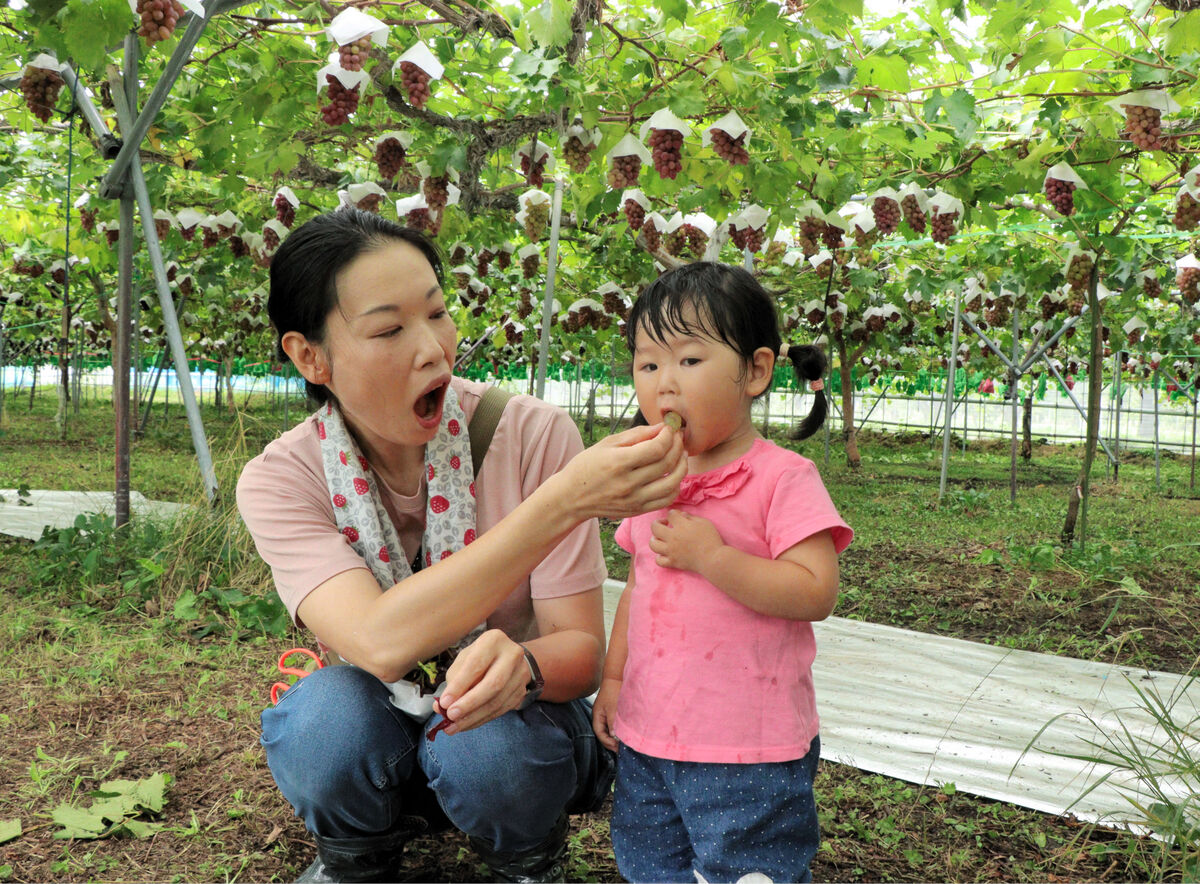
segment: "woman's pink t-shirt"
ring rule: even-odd
[[[278,594],[294,620],[301,601],[314,589],[342,571],[367,567],[337,528],[322,464],[320,442],[312,416],[273,441],[244,468],[237,487],[238,508],[262,558],[271,568]],[[579,431],[567,413],[534,397],[518,395],[508,400],[476,481],[478,533],[483,534],[584,448]],[[570,595],[598,588],[607,576],[596,519],[576,527],[488,617],[488,627],[501,629],[517,642],[538,636],[532,600]],[[384,506],[396,528],[410,562],[420,546],[426,511],[427,488],[423,477],[415,496],[400,495],[380,480]],[[469,422],[488,385],[455,377],[451,382]]]
[[[619,545],[632,553],[636,577],[628,615],[628,651],[614,729],[622,743],[643,754],[680,761],[742,763],[786,761],[804,757],[819,729],[811,670],[816,648],[811,624],[758,614],[695,573],[658,566],[649,545],[652,524],[666,515],[666,509],[622,521],[615,536]],[[757,556],[773,559],[797,543],[821,531],[830,530],[838,554],[850,543],[853,533],[839,515],[812,461],[760,438],[743,457],[711,472],[687,476],[672,508],[712,521],[726,544]]]

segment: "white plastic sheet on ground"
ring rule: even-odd
[[[1083,820],[1137,829],[1139,817],[1126,796],[1150,803],[1132,777],[1062,755],[1096,755],[1088,741],[1104,743],[1106,733],[1123,740],[1126,730],[1145,747],[1166,740],[1150,713],[1141,706],[1134,685],[1165,699],[1176,698],[1173,717],[1177,724],[1194,723],[1200,713],[1200,685],[1177,675],[997,647],[834,617],[814,625],[818,647],[814,670],[824,758],[922,785],[953,783],[958,790],[1054,814],[1069,813]],[[608,629],[623,585],[610,579],[605,585],[605,606]],[[1186,784],[1165,778],[1165,787],[1181,799],[1187,794]],[[1200,759],[1200,742],[1190,741],[1192,756]],[[1048,725],[1031,749],[1027,746]]]
[[[115,512],[114,494],[110,492],[89,491],[81,492],[46,490],[31,490],[26,498],[21,498],[16,489],[0,489],[0,534],[36,540],[41,537],[44,527],[62,528],[72,526],[79,514],[102,512],[110,515]],[[130,508],[136,514],[165,518],[173,515],[186,506],[181,504],[148,500],[140,492],[130,491]]]

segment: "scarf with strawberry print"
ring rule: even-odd
[[[347,428],[337,405],[331,401],[317,413],[317,426],[325,475],[338,530],[344,535],[384,590],[411,576],[413,572],[402,547],[397,531],[385,509],[376,476]],[[474,478],[466,418],[453,387],[446,388],[442,420],[436,436],[425,446],[425,476],[427,483],[427,507],[421,551],[424,566],[431,566],[476,539],[476,507]],[[434,695],[424,692],[410,681],[391,683],[394,705],[422,720],[432,712]],[[482,625],[461,640],[451,652],[468,645],[482,630]]]

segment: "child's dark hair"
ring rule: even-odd
[[[272,259],[267,307],[270,320],[277,334],[277,356],[282,360],[288,359],[281,346],[282,335],[295,330],[315,344],[324,341],[326,319],[338,303],[336,280],[339,273],[362,254],[394,241],[406,242],[418,249],[429,262],[439,283],[443,282],[442,260],[435,244],[421,232],[357,208],[345,207],[311,219],[292,232],[282,243]],[[323,404],[333,396],[327,387],[305,382],[309,398]]]
[[[634,304],[626,321],[626,342],[631,353],[635,352],[637,335],[644,332],[661,343],[668,334],[701,335],[728,345],[748,364],[756,350],[765,347],[778,355],[782,346],[778,314],[771,296],[751,274],[743,268],[714,262],[696,262],[669,270],[648,286]],[[790,345],[785,353],[802,383],[822,379],[827,364],[821,348],[810,345]],[[798,429],[796,438],[806,438],[818,430],[826,418],[827,406],[824,392],[817,392],[811,410]]]

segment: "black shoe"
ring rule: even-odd
[[[382,835],[353,838],[330,838],[314,834],[318,856],[296,881],[307,884],[329,884],[333,882],[379,882],[396,880],[404,848],[408,841],[425,831],[425,821],[417,817],[404,817],[398,828]]]
[[[556,822],[549,835],[536,847],[520,853],[498,853],[480,838],[470,837],[469,841],[476,852],[492,872],[494,881],[518,884],[532,884],[536,882],[560,882],[565,881],[568,823],[565,812]]]

